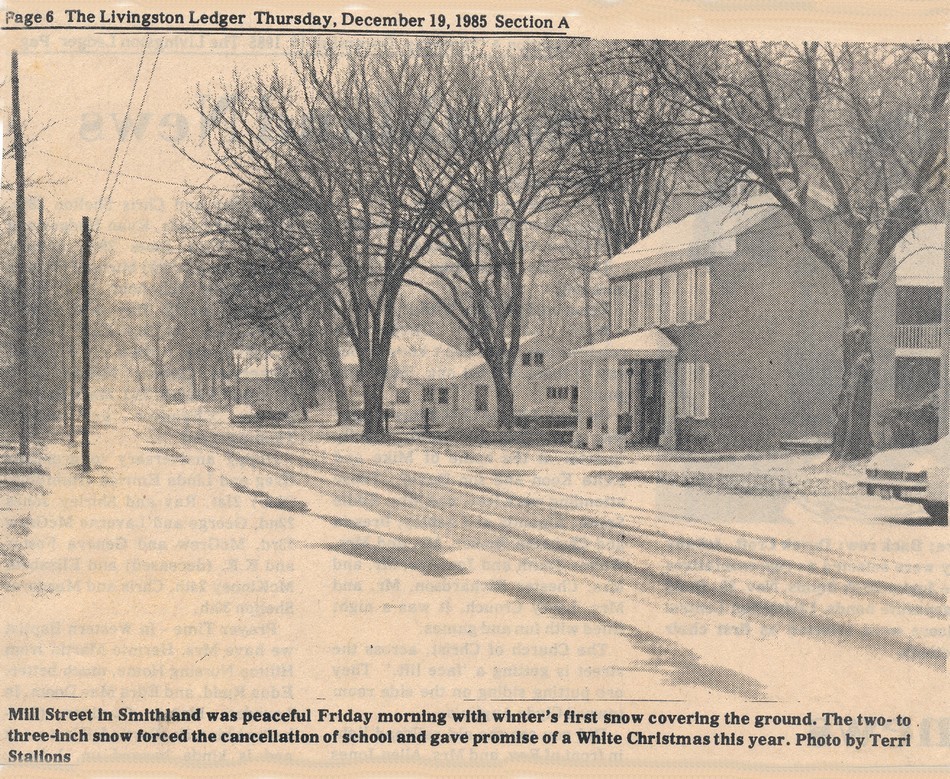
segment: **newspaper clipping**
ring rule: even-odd
[[[0,309],[0,773],[7,775],[578,775],[949,774],[950,726],[947,699],[948,464],[948,128],[950,57],[946,6],[748,2],[314,3],[55,2],[6,3],[0,76],[3,132]]]

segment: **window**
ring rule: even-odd
[[[474,392],[474,401],[475,411],[482,412],[487,412],[488,408],[488,386],[484,384],[475,385]]]
[[[395,402],[398,404],[406,404],[410,403],[410,390],[407,388],[396,388]]]
[[[694,314],[693,319],[697,322],[708,322],[710,318],[710,269],[708,265],[703,265],[696,268],[695,280],[694,307]]]
[[[438,404],[443,405],[447,405],[449,402],[449,387],[438,387]]]
[[[671,271],[662,274],[660,281],[660,313],[659,322],[660,326],[666,326],[674,323],[676,319],[676,273]]]
[[[629,331],[631,326],[630,307],[631,283],[629,279],[625,279],[621,283],[620,301],[621,307],[621,329],[624,331]]]
[[[622,330],[623,315],[622,308],[622,286],[621,282],[616,281],[611,284],[611,300],[610,304],[611,314],[611,330],[616,333]]]
[[[657,322],[658,308],[659,287],[657,283],[657,276],[647,276],[644,280],[644,327],[648,329],[656,326]]]
[[[682,268],[677,271],[676,289],[677,293],[676,312],[676,324],[686,324],[694,320],[695,289],[696,271],[695,267]]]
[[[709,419],[710,393],[710,367],[708,363],[696,363],[695,380],[695,385],[694,416],[698,419]]]
[[[677,416],[682,418],[694,416],[694,387],[696,368],[696,364],[689,362],[677,362],[677,397],[676,406]]]
[[[535,352],[533,355],[533,366],[544,366],[544,354],[541,352]]]
[[[424,386],[422,390],[422,403],[434,403],[435,393],[434,387],[430,386]]]
[[[643,307],[644,287],[644,277],[638,277],[631,280],[630,313],[630,320],[632,329],[637,330],[643,329],[644,323],[644,311]]]
[[[676,388],[677,404],[677,416],[682,418],[709,419],[710,369],[708,363],[677,363],[677,384]]]
[[[522,366],[530,366],[532,361],[532,356],[530,352],[523,352],[521,356],[522,360]]]

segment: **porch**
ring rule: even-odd
[[[622,336],[574,350],[571,355],[578,361],[578,407],[577,428],[572,438],[573,446],[592,449],[619,450],[631,445],[656,446],[669,449],[676,448],[675,421],[675,395],[677,346],[657,327],[649,330]]]

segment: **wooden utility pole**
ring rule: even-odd
[[[25,177],[24,142],[21,121],[17,51],[13,51],[11,57],[12,125],[15,165],[17,240],[17,352],[19,387],[19,455],[28,461],[30,454],[29,426],[30,416],[28,348],[28,319],[27,296],[26,251]]]
[[[946,177],[950,170],[950,108],[948,108],[947,126],[948,124],[947,157],[945,163],[945,235],[942,298],[941,354],[940,365],[938,417],[939,437],[947,436],[950,431],[950,180]]]
[[[82,428],[81,433],[82,469],[85,473],[91,470],[89,434],[90,432],[90,389],[89,298],[89,272],[91,245],[91,236],[89,230],[89,218],[84,215],[82,223],[82,248],[81,295],[82,389]]]
[[[39,201],[38,221],[37,252],[36,311],[34,326],[35,332],[33,347],[34,381],[33,434],[34,439],[39,438],[40,428],[41,406],[44,395],[44,381],[48,381],[49,377],[44,375],[47,366],[43,316],[45,303],[44,298],[44,201],[41,197]]]
[[[70,292],[70,368],[69,391],[69,439],[71,443],[75,443],[76,392],[76,314],[75,289],[71,287]]]

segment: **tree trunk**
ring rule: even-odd
[[[495,387],[497,407],[497,429],[511,430],[514,426],[514,402],[511,375],[500,366],[492,366],[492,375]]]
[[[845,290],[847,299],[843,345],[843,372],[842,389],[835,404],[836,418],[832,439],[831,460],[856,460],[869,456],[874,449],[870,426],[872,411],[871,405],[874,363],[871,349],[873,292],[862,286],[856,294]]]
[[[320,314],[320,326],[323,343],[322,350],[326,364],[332,390],[334,394],[337,414],[337,425],[344,425],[351,424],[353,420],[350,405],[350,400],[343,373],[343,369],[333,319],[334,311],[327,306],[322,306]]]
[[[133,355],[135,367],[135,377],[141,393],[145,393],[146,391],[137,348],[133,350]]]
[[[384,413],[383,390],[385,379],[385,371],[371,369],[363,379],[364,423],[363,438],[372,441],[386,440],[387,436]],[[375,359],[370,365],[375,365]]]
[[[593,344],[593,330],[591,310],[591,271],[586,267],[582,267],[581,271],[582,275],[583,314],[585,333],[585,344],[589,345]]]
[[[168,393],[164,367],[164,355],[161,348],[160,331],[159,327],[156,323],[154,330],[154,338],[153,342],[154,352],[154,378],[153,391],[157,394],[161,395],[162,398],[166,398]]]

